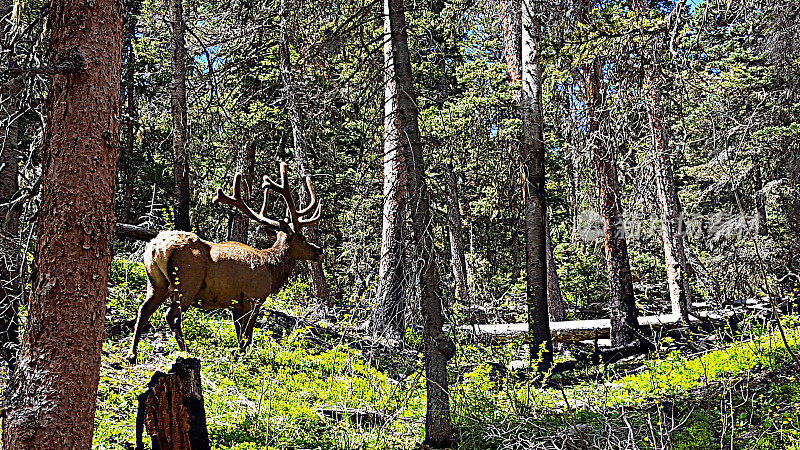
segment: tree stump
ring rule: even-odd
[[[200,377],[200,360],[193,358],[178,358],[168,374],[158,371],[152,377],[145,392],[139,395],[136,426],[136,450],[144,450],[142,434],[145,430],[152,440],[152,450],[201,450],[210,449]]]

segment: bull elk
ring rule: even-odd
[[[256,213],[242,199],[241,173],[236,173],[233,182],[233,196],[228,196],[220,187],[212,201],[233,206],[249,218],[263,225],[277,236],[271,248],[259,250],[238,242],[215,243],[202,240],[194,233],[175,231],[163,231],[145,247],[144,263],[148,279],[146,300],[139,307],[132,343],[127,359],[132,363],[136,362],[137,348],[143,326],[158,307],[171,298],[165,317],[181,351],[187,351],[181,328],[181,314],[191,306],[206,310],[231,308],[240,350],[244,350],[251,342],[254,325],[261,305],[266,297],[277,291],[287,280],[298,260],[320,260],[322,249],[306,240],[300,230],[318,222],[321,217],[321,203],[317,201],[310,179],[306,176],[305,181],[310,197],[309,205],[301,209],[296,208],[288,185],[286,163],[281,163],[279,184],[266,175],[263,179],[264,200],[260,212]],[[287,218],[275,220],[264,216],[269,200],[269,190],[277,192],[287,203]]]

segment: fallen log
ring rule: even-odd
[[[149,241],[156,237],[158,233],[157,231],[135,225],[120,223],[116,223],[114,231],[117,239],[124,238],[142,241]]]
[[[353,424],[360,426],[374,427],[383,426],[391,422],[391,417],[379,411],[365,409],[347,408],[343,408],[328,406],[324,406],[316,409],[322,416],[337,422],[348,420]]]
[[[582,320],[555,322],[550,322],[551,337],[554,343],[565,342],[572,342],[597,339],[606,339],[610,337],[610,319],[597,319],[593,320]],[[460,326],[459,329],[472,335],[479,339],[495,342],[500,342],[523,337],[528,334],[528,323],[516,323],[514,324],[496,324],[468,325]],[[679,314],[664,314],[666,315],[639,316],[639,325],[646,329],[668,329],[680,327],[683,323]],[[702,318],[722,316],[720,313],[698,312],[695,317],[691,318],[691,322],[699,322]]]

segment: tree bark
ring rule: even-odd
[[[607,146],[601,134],[601,128],[606,128],[610,116],[605,106],[605,95],[602,84],[602,64],[599,58],[595,58],[583,67],[586,100],[588,109],[588,137],[596,169],[599,198],[599,210],[603,223],[605,250],[611,300],[610,304],[611,336],[613,346],[621,346],[636,339],[638,326],[635,300],[620,199],[616,165],[616,152],[613,147]],[[593,0],[582,0],[578,7],[578,19],[585,24],[589,22],[589,13],[593,6]]]
[[[469,288],[466,267],[466,261],[464,253],[463,233],[461,220],[458,184],[452,166],[449,164],[445,166],[444,174],[446,179],[447,196],[447,210],[449,239],[451,254],[451,265],[457,297],[462,306],[471,306],[471,296]]]
[[[390,136],[395,137],[394,151],[401,151],[408,156],[407,177],[415,250],[416,270],[419,275],[423,324],[423,347],[425,367],[427,399],[425,435],[425,444],[437,448],[450,447],[453,438],[450,415],[447,364],[455,353],[455,346],[450,337],[443,332],[444,318],[442,303],[439,295],[432,233],[430,201],[425,180],[425,168],[411,68],[403,0],[384,0],[386,45],[387,93],[387,147]]]
[[[142,432],[146,430],[152,441],[153,450],[204,450],[210,448],[201,382],[200,360],[192,358],[186,359],[178,358],[168,373],[156,372],[152,377],[145,392],[138,396],[139,407],[137,412],[136,435],[137,442],[136,449],[143,450]]]
[[[299,184],[301,185],[300,196],[301,203],[306,204],[310,203],[310,193],[303,188],[305,178],[311,175],[303,114],[297,98],[296,86],[294,82],[289,50],[287,25],[289,11],[285,4],[286,0],[281,0],[281,9],[280,16],[281,26],[280,59],[279,63],[282,82],[284,86],[285,98],[293,136],[295,159],[295,164],[297,168]],[[312,290],[318,302],[328,307],[331,305],[331,299],[330,292],[321,261],[307,261],[309,271]],[[314,231],[310,226],[301,230],[309,242],[316,244],[317,240]]]
[[[521,263],[521,251],[520,246],[519,233],[516,225],[517,220],[514,220],[511,226],[511,249],[510,249],[512,264],[512,279],[516,282],[519,278],[521,273],[520,269]]]
[[[119,221],[126,223],[132,223],[136,221],[135,212],[133,206],[133,191],[138,165],[134,155],[136,130],[138,125],[138,116],[136,98],[135,74],[136,70],[136,55],[134,49],[134,43],[136,36],[138,17],[141,11],[141,0],[132,0],[127,3],[128,10],[125,15],[124,26],[123,63],[124,69],[124,105],[125,110],[124,121],[124,144],[121,149],[119,157],[118,165],[123,176],[119,182],[122,192],[117,207],[120,212]]]
[[[401,2],[398,6],[397,0],[384,0],[384,75],[385,93],[384,116],[384,142],[383,165],[384,172],[383,193],[383,215],[378,297],[372,316],[372,336],[402,341],[405,333],[405,305],[403,295],[405,287],[403,258],[404,259],[405,218],[408,199],[408,168],[410,152],[404,130],[403,113],[400,108],[405,105],[400,101],[408,94],[400,92],[401,87],[398,82],[398,68],[392,22],[400,19],[403,27],[396,33],[405,33],[405,20]],[[400,17],[392,18],[391,12]]]
[[[565,321],[566,307],[560,288],[555,258],[553,250],[549,217],[546,216],[545,220],[546,234],[547,277],[547,285],[549,312],[549,316],[552,321]]]
[[[0,204],[5,205],[0,211],[0,358],[8,364],[11,371],[16,363],[16,354],[19,342],[17,314],[21,292],[20,273],[20,250],[19,233],[20,205],[13,205],[19,191],[18,173],[19,169],[18,136],[19,124],[15,97],[20,89],[19,83],[13,81],[0,88],[0,146]],[[4,1],[0,6],[0,18],[7,17],[12,11],[13,3]],[[8,58],[0,59],[0,70],[10,69],[15,65],[8,52]],[[14,24],[1,23],[0,28],[6,35],[12,35]]]
[[[187,98],[186,87],[187,65],[187,53],[185,43],[185,33],[186,25],[184,20],[182,0],[169,0],[170,16],[170,24],[172,31],[171,54],[172,69],[171,92],[171,107],[173,136],[174,206],[174,223],[176,230],[191,231],[190,218],[190,170],[189,155],[187,149]]]
[[[120,5],[116,0],[95,0],[93,4],[78,0],[55,0],[51,4],[47,23],[50,29],[48,61],[70,61],[79,68],[73,72],[52,74],[48,87],[46,132],[42,152],[42,183],[41,204],[37,219],[37,238],[27,323],[17,368],[10,378],[5,398],[5,417],[3,421],[4,449],[85,449],[91,446],[98,381],[114,218],[113,211],[121,68],[122,23]]]
[[[659,207],[668,285],[673,313],[680,314],[687,321],[691,300],[688,278],[687,260],[682,235],[686,233],[674,178],[669,141],[668,130],[664,123],[664,115],[661,99],[661,90],[654,78],[654,66],[657,62],[658,55],[654,51],[649,55],[642,55],[645,62],[643,86],[652,136],[652,157],[655,177],[656,191]],[[644,0],[635,0],[632,5],[640,13],[647,14],[648,6]]]
[[[236,162],[236,171],[242,173],[243,181],[248,188],[242,190],[242,199],[248,203],[251,192],[257,190],[258,186],[254,185],[255,155],[255,142],[251,140],[238,148]],[[230,230],[228,240],[247,244],[250,219],[236,211],[233,211],[230,217]]]
[[[545,372],[552,363],[552,341],[550,336],[547,293],[548,289],[546,205],[545,182],[545,148],[543,138],[542,83],[543,66],[539,49],[542,37],[541,4],[536,0],[529,0],[522,3],[522,85],[520,99],[520,113],[522,120],[522,138],[520,144],[520,171],[523,185],[525,232],[526,282],[531,364],[536,361],[539,372]]]
[[[507,71],[511,82],[519,82],[522,78],[522,23],[522,1],[518,0],[501,0],[500,4],[501,8],[501,24],[503,32],[504,50]]]

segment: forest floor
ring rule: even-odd
[[[604,367],[593,367],[536,380],[500,370],[526,350],[520,343],[495,347],[462,343],[452,363],[451,398],[453,419],[461,449],[562,449],[800,449],[800,366],[793,362],[777,333],[765,328],[753,329],[733,342],[693,355],[665,348],[653,355]],[[266,328],[256,330],[252,347],[244,356],[235,351],[235,331],[228,315],[190,310],[184,317],[184,330],[192,355],[202,360],[202,380],[209,429],[214,448],[257,449],[269,448],[314,449],[419,449],[424,433],[425,393],[420,358],[367,358],[342,340],[330,343],[315,337],[309,327],[300,327],[278,337]],[[105,339],[93,447],[100,449],[133,449],[137,399],[155,370],[167,371],[178,356],[188,356],[178,350],[160,313],[151,320],[153,329],[143,336],[138,365],[128,365],[123,359],[131,338],[129,331],[113,333]],[[144,280],[139,265],[116,263],[112,275],[115,282],[108,308],[108,324],[131,320],[141,299]],[[300,316],[312,308],[297,305],[308,289],[295,281],[266,307]],[[800,327],[787,319],[789,344],[800,349]]]

